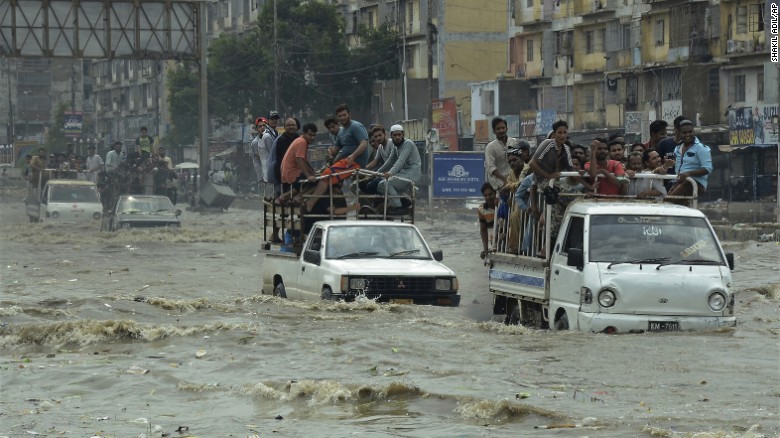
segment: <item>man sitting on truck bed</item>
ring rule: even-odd
[[[292,189],[290,194],[283,194],[279,201],[284,201],[284,197],[289,196],[290,198],[309,187],[313,188],[315,183],[316,173],[308,160],[308,148],[310,143],[313,142],[317,132],[317,127],[312,123],[306,123],[303,128],[303,134],[292,142],[282,159],[281,166],[281,181],[285,184],[290,185]]]
[[[585,164],[585,169],[589,171],[593,182],[597,185],[597,193],[601,195],[610,196],[625,194],[627,190],[627,180],[623,183],[617,179],[626,175],[623,165],[620,161],[609,159],[609,153],[607,147],[607,143],[605,139],[597,137],[591,143],[592,156],[590,162]]]
[[[410,140],[404,138],[404,130],[401,125],[397,124],[391,127],[390,131],[392,141],[396,148],[391,151],[390,157],[377,171],[384,174],[384,179],[378,183],[378,193],[387,194],[388,198],[388,214],[405,214],[405,209],[399,196],[399,192],[409,189],[411,184],[407,180],[417,183],[421,176],[421,159],[416,145]],[[394,175],[399,178],[391,179]]]

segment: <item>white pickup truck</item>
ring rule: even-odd
[[[734,298],[730,269],[734,269],[733,254],[724,252],[706,216],[697,209],[666,203],[620,199],[585,199],[573,200],[565,210],[557,238],[551,245],[541,244],[541,254],[537,254],[538,246],[525,255],[498,251],[488,254],[490,292],[494,294],[493,314],[508,323],[560,330],[613,333],[707,329],[735,325]],[[546,223],[551,223],[548,206]]]
[[[334,220],[315,222],[299,253],[268,249],[262,267],[263,293],[291,299],[314,300],[337,300],[352,301],[359,295],[382,302],[409,304],[427,304],[447,306],[458,306],[460,302],[457,276],[442,263],[442,251],[431,251],[416,226],[406,223],[375,220]]]
[[[37,182],[29,187],[26,202],[26,213],[29,218],[30,222],[91,222],[100,223],[103,209],[95,183],[87,180],[60,178],[62,179],[45,179],[41,177]],[[55,176],[56,172],[50,175]],[[76,172],[72,172],[75,177]]]

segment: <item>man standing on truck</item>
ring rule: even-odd
[[[371,150],[368,145],[368,134],[366,129],[362,123],[351,119],[349,109],[346,104],[339,104],[335,111],[337,119],[343,128],[338,132],[335,146],[338,150],[333,161],[337,162],[342,159],[347,159],[347,165],[351,165],[355,161],[361,168],[365,168],[370,159]]]
[[[135,143],[141,156],[141,159],[144,160],[148,158],[153,155],[156,156],[157,152],[156,148],[154,144],[154,138],[148,136],[148,128],[144,126],[140,127],[140,136],[136,138]]]
[[[266,183],[263,188],[264,198],[268,200],[272,199],[274,193],[272,189],[270,196],[268,193],[269,189],[268,185],[274,183],[273,172],[273,168],[271,164],[271,157],[274,147],[274,143],[279,136],[279,132],[277,131],[277,127],[280,117],[277,111],[270,111],[267,120],[264,130],[261,134],[259,147],[262,149],[261,156],[267,156],[266,160],[263,164],[263,181]]]
[[[103,169],[103,161],[101,157],[96,153],[96,148],[93,144],[88,147],[88,156],[86,160],[86,168],[87,178],[89,181],[96,182],[97,173]]]
[[[697,186],[699,196],[706,191],[709,173],[713,170],[711,154],[710,148],[699,141],[699,140],[694,134],[694,128],[693,123],[689,120],[682,120],[679,125],[680,135],[683,141],[675,148],[675,169],[678,177],[671,190],[668,196],[692,196],[693,192],[692,185],[685,179],[692,178]]]
[[[607,143],[605,139],[597,137],[591,143],[592,156],[590,162],[585,164],[585,170],[589,171],[591,177],[594,184],[597,184],[597,193],[606,196],[614,196],[624,194],[627,189],[627,180],[621,182],[616,178],[625,176],[625,171],[622,162],[608,159],[609,155],[607,147]]]
[[[106,170],[109,174],[113,174],[116,170],[122,160],[122,141],[115,141],[112,146],[112,150],[109,151],[106,156],[105,165]]]
[[[485,152],[485,167],[488,177],[488,181],[496,191],[500,190],[507,182],[507,178],[510,172],[510,166],[506,156],[508,148],[515,148],[518,144],[518,140],[514,138],[509,138],[507,134],[508,130],[507,123],[503,118],[496,117],[491,120],[492,129],[497,138],[486,145]]]
[[[31,171],[31,181],[33,186],[37,185],[40,178],[42,184],[46,179],[45,174],[41,180],[41,175],[44,170],[48,168],[49,165],[46,148],[39,148],[38,153],[35,157],[33,157],[30,163]]]

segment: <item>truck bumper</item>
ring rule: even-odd
[[[736,317],[732,317],[663,316],[591,313],[580,312],[578,318],[579,330],[583,332],[634,333],[645,332],[683,331],[694,330],[709,330],[724,327],[731,327],[736,326]]]
[[[366,298],[388,303],[405,304],[435,305],[442,306],[458,307],[460,303],[460,295],[456,294],[439,294],[417,294],[413,295],[403,294],[389,294],[377,295],[367,294]],[[334,299],[350,302],[356,300],[357,294],[346,293],[344,294],[334,294]]]

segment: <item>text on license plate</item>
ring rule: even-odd
[[[413,304],[413,299],[392,299],[391,298],[390,303],[397,304]]]
[[[648,331],[679,331],[680,329],[678,321],[649,321]]]

